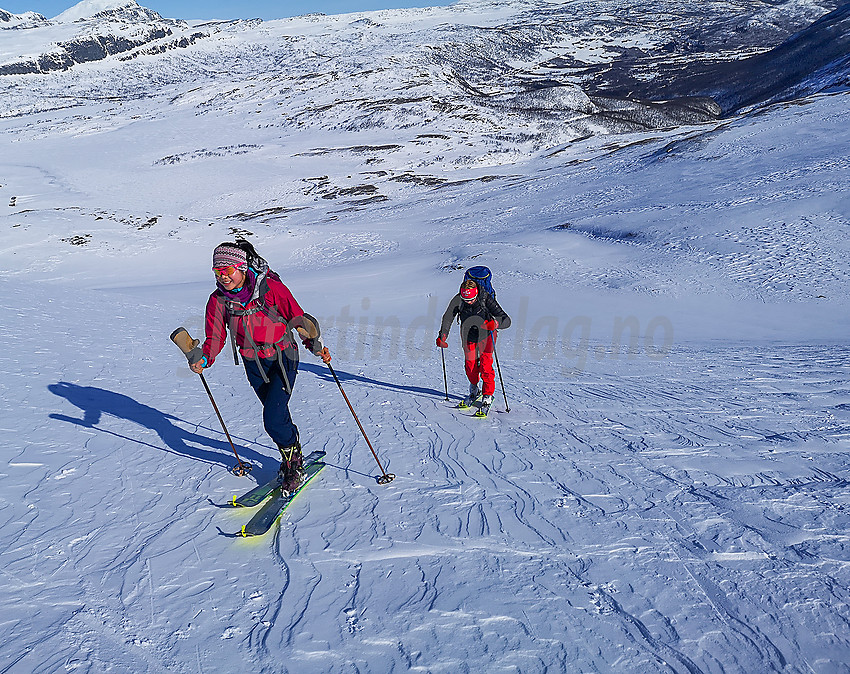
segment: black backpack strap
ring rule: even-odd
[[[230,337],[235,365],[239,365],[238,355],[238,351],[236,342],[235,338],[235,334],[232,330],[230,333]]]
[[[275,349],[278,363],[284,383],[284,387],[287,393],[291,396],[292,392],[292,387],[287,374],[284,362],[283,349],[281,348],[279,343],[275,343]]]

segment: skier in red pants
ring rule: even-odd
[[[470,383],[469,395],[464,398],[459,407],[466,408],[481,399],[482,412],[486,415],[492,402],[495,391],[495,374],[493,368],[493,356],[497,329],[505,329],[510,326],[511,320],[492,295],[481,289],[475,281],[468,279],[463,282],[458,293],[450,302],[443,316],[440,332],[436,340],[437,346],[444,348],[448,347],[447,338],[453,321],[456,317],[461,326],[461,337],[465,360],[465,371]],[[479,380],[483,386],[479,390]]]

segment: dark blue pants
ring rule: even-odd
[[[270,382],[265,383],[255,360],[242,359],[249,382],[255,391],[263,406],[263,418],[265,430],[277,445],[284,447],[294,444],[298,437],[298,430],[292,420],[288,406],[291,397],[283,381],[280,367],[277,358],[260,359],[260,364]],[[294,387],[299,362],[289,359],[284,352],[283,360],[290,387]]]

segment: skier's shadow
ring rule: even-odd
[[[208,463],[218,463],[230,469],[236,463],[230,444],[223,440],[215,440],[177,426],[174,421],[188,423],[179,418],[138,402],[128,396],[103,389],[64,382],[58,382],[47,387],[50,392],[65,399],[83,411],[83,418],[79,419],[60,414],[48,414],[49,418],[96,430],[123,439],[158,449],[184,455]],[[104,414],[131,421],[155,432],[168,449],[117,433],[100,425]],[[242,446],[238,448],[241,458],[263,465],[267,473],[277,469],[277,460]],[[205,449],[190,445],[189,442],[211,448]]]
[[[405,386],[353,374],[335,369],[335,371],[341,383],[348,381],[357,381],[390,390],[411,393],[417,395],[429,395],[444,398],[445,392],[430,388],[414,386]],[[330,371],[327,367],[321,365],[301,362],[299,365],[299,370],[306,370],[318,375],[321,379],[335,383],[332,375]]]

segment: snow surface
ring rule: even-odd
[[[207,41],[161,54],[78,65],[64,73],[0,77],[0,255],[5,281],[0,308],[0,426],[2,621],[0,672],[629,672],[850,672],[850,488],[847,477],[850,436],[850,238],[850,93],[842,88],[700,124],[620,133],[601,122],[583,141],[571,122],[482,103],[459,83],[532,97],[512,79],[460,54],[507,53],[523,31],[508,30],[544,4],[500,3],[486,31],[471,30],[490,4],[216,25]],[[277,469],[276,451],[261,427],[258,402],[226,352],[205,375],[252,478],[232,476],[233,457],[205,392],[167,336],[180,324],[200,336],[212,247],[238,234],[249,237],[322,326],[345,392],[393,480],[387,487],[328,369],[304,353],[292,408],[307,450],[325,449],[329,464],[267,536],[247,541],[235,535],[252,511],[228,508],[228,501]],[[498,295],[515,324],[501,334],[498,349],[509,413],[500,387],[491,417],[480,421],[453,407],[466,387],[455,327],[446,354],[450,402],[444,400],[442,362],[433,341],[442,312],[469,265],[491,266]],[[552,55],[523,49],[515,52],[526,74]],[[445,60],[425,60],[417,43],[443,47]],[[581,88],[556,93],[576,108],[586,104]],[[709,25],[708,16],[671,12],[671,20]],[[647,32],[623,19],[623,40]]]

